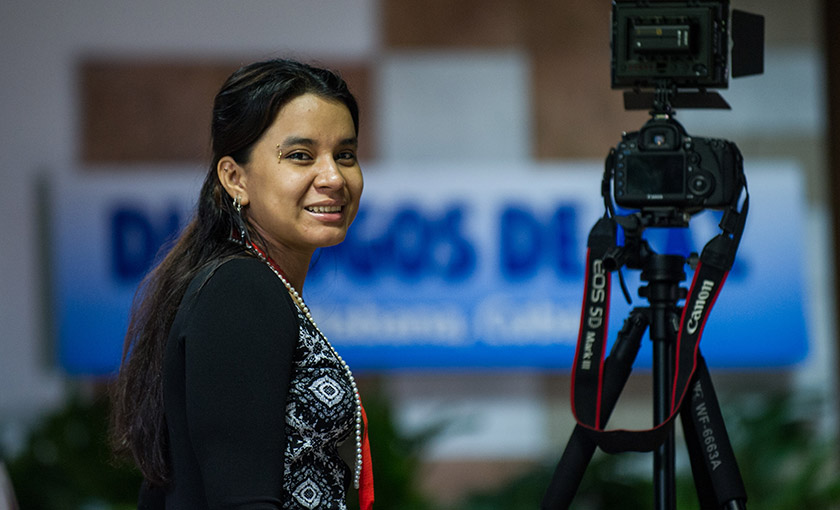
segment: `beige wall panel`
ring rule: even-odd
[[[476,47],[490,49],[501,46],[524,47],[532,60],[533,156],[538,159],[603,157],[609,148],[618,142],[621,132],[634,130],[641,126],[648,117],[646,112],[628,112],[623,109],[622,91],[610,90],[610,0],[460,0],[456,2],[441,0],[420,3],[403,0],[385,0],[383,4],[384,38],[386,47],[428,49]],[[814,25],[817,2],[810,0],[801,3],[778,0],[733,0],[730,7],[766,15],[767,44],[811,44],[820,37],[812,31],[800,28]]]
[[[491,48],[500,45],[526,47],[531,60],[532,76],[533,139],[532,154],[538,159],[573,158],[601,158],[620,138],[621,131],[638,129],[647,117],[646,113],[624,112],[621,92],[610,90],[610,20],[611,4],[609,0],[526,0],[461,1],[455,2],[435,0],[430,4],[395,0],[387,0],[383,3],[386,46],[426,48],[444,47],[461,48],[474,46]]]
[[[210,156],[209,128],[213,98],[224,81],[241,63],[229,60],[193,62],[169,60],[92,60],[83,62],[79,68],[81,112],[81,160],[88,164],[174,163],[207,162]],[[370,83],[369,72],[365,66],[336,66],[357,96],[362,110],[362,157],[373,152],[372,128],[367,125],[367,119],[376,118],[368,112]]]
[[[383,0],[381,4],[382,12],[384,46],[391,48],[414,48],[427,49],[445,47],[487,47],[516,45],[521,41],[524,19],[520,13],[526,3],[513,0],[428,0],[420,2],[412,0]]]
[[[563,54],[559,52],[534,53],[532,63],[534,141],[534,155],[536,159],[579,158],[604,158],[609,149],[620,141],[622,131],[632,131],[640,127],[648,117],[646,112],[628,112],[624,110],[622,92],[610,89],[609,57],[592,54]]]
[[[213,98],[226,77],[238,66],[234,63],[197,63],[144,60],[85,61],[80,68],[82,136],[81,156],[84,163],[159,163],[205,161],[209,158],[209,127]]]
[[[765,16],[765,46],[795,46],[799,45],[818,46],[822,40],[822,35],[819,29],[821,21],[821,6],[819,0],[730,0],[730,9],[737,9]]]
[[[621,132],[637,129],[647,118],[646,112],[624,112],[622,92],[610,89],[610,2],[606,0],[568,0],[560,2],[548,0],[531,0],[527,5],[528,30],[526,36],[532,59],[534,143],[534,156],[539,159],[574,158],[603,158],[620,139]]]
[[[359,144],[359,157],[362,164],[375,158],[378,154],[378,142],[376,138],[377,129],[375,109],[377,104],[373,95],[375,88],[373,74],[369,64],[360,62],[338,64],[334,66],[325,63],[326,67],[337,70],[345,81],[358,102],[360,111]]]

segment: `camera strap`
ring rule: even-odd
[[[608,328],[611,279],[604,266],[604,256],[615,247],[617,226],[613,218],[601,217],[590,232],[587,244],[586,271],[583,302],[578,340],[572,374],[572,410],[578,423],[587,429],[601,431],[602,399],[606,349]]]
[[[605,363],[610,296],[611,278],[604,264],[604,258],[616,245],[616,220],[606,215],[595,224],[589,235],[587,246],[586,273],[579,334],[572,374],[571,390],[572,410],[577,421],[600,448],[609,453],[628,451],[653,451],[663,442],[685,399],[697,369],[699,344],[705,324],[735,259],[735,255],[744,229],[749,200],[745,182],[742,177],[742,188],[746,194],[740,211],[736,210],[738,198],[725,212],[720,224],[722,232],[707,243],[702,252],[682,312],[677,335],[672,376],[671,404],[669,416],[662,422],[647,430],[606,429],[602,419]]]

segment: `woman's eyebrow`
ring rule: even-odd
[[[281,145],[281,146],[285,147],[293,145],[301,145],[312,146],[316,145],[316,141],[310,138],[295,136],[290,136],[285,139]],[[358,147],[358,142],[357,137],[349,137],[340,141],[338,145],[345,146],[349,146]]]
[[[315,141],[310,138],[301,137],[297,136],[290,136],[285,139],[281,145],[283,146],[298,145],[305,145],[310,146],[315,145]]]

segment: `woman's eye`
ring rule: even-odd
[[[293,160],[306,161],[312,159],[309,155],[304,152],[294,152],[287,155],[287,158]]]
[[[350,151],[343,151],[338,154],[337,160],[342,161],[348,162],[352,162],[355,161],[356,157],[354,152]]]

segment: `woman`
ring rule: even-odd
[[[331,72],[288,60],[274,60],[247,65],[231,75],[215,98],[211,130],[213,159],[200,193],[196,216],[161,263],[147,276],[138,293],[126,337],[122,367],[114,388],[112,427],[116,450],[132,454],[145,479],[140,495],[140,508],[303,508],[344,509],[348,485],[359,486],[363,508],[372,504],[372,482],[361,402],[350,370],[318,329],[300,295],[314,250],[342,242],[357,212],[364,181],[357,159],[358,107],[344,81]],[[346,441],[355,447],[354,467],[348,466],[338,455],[337,446]]]

